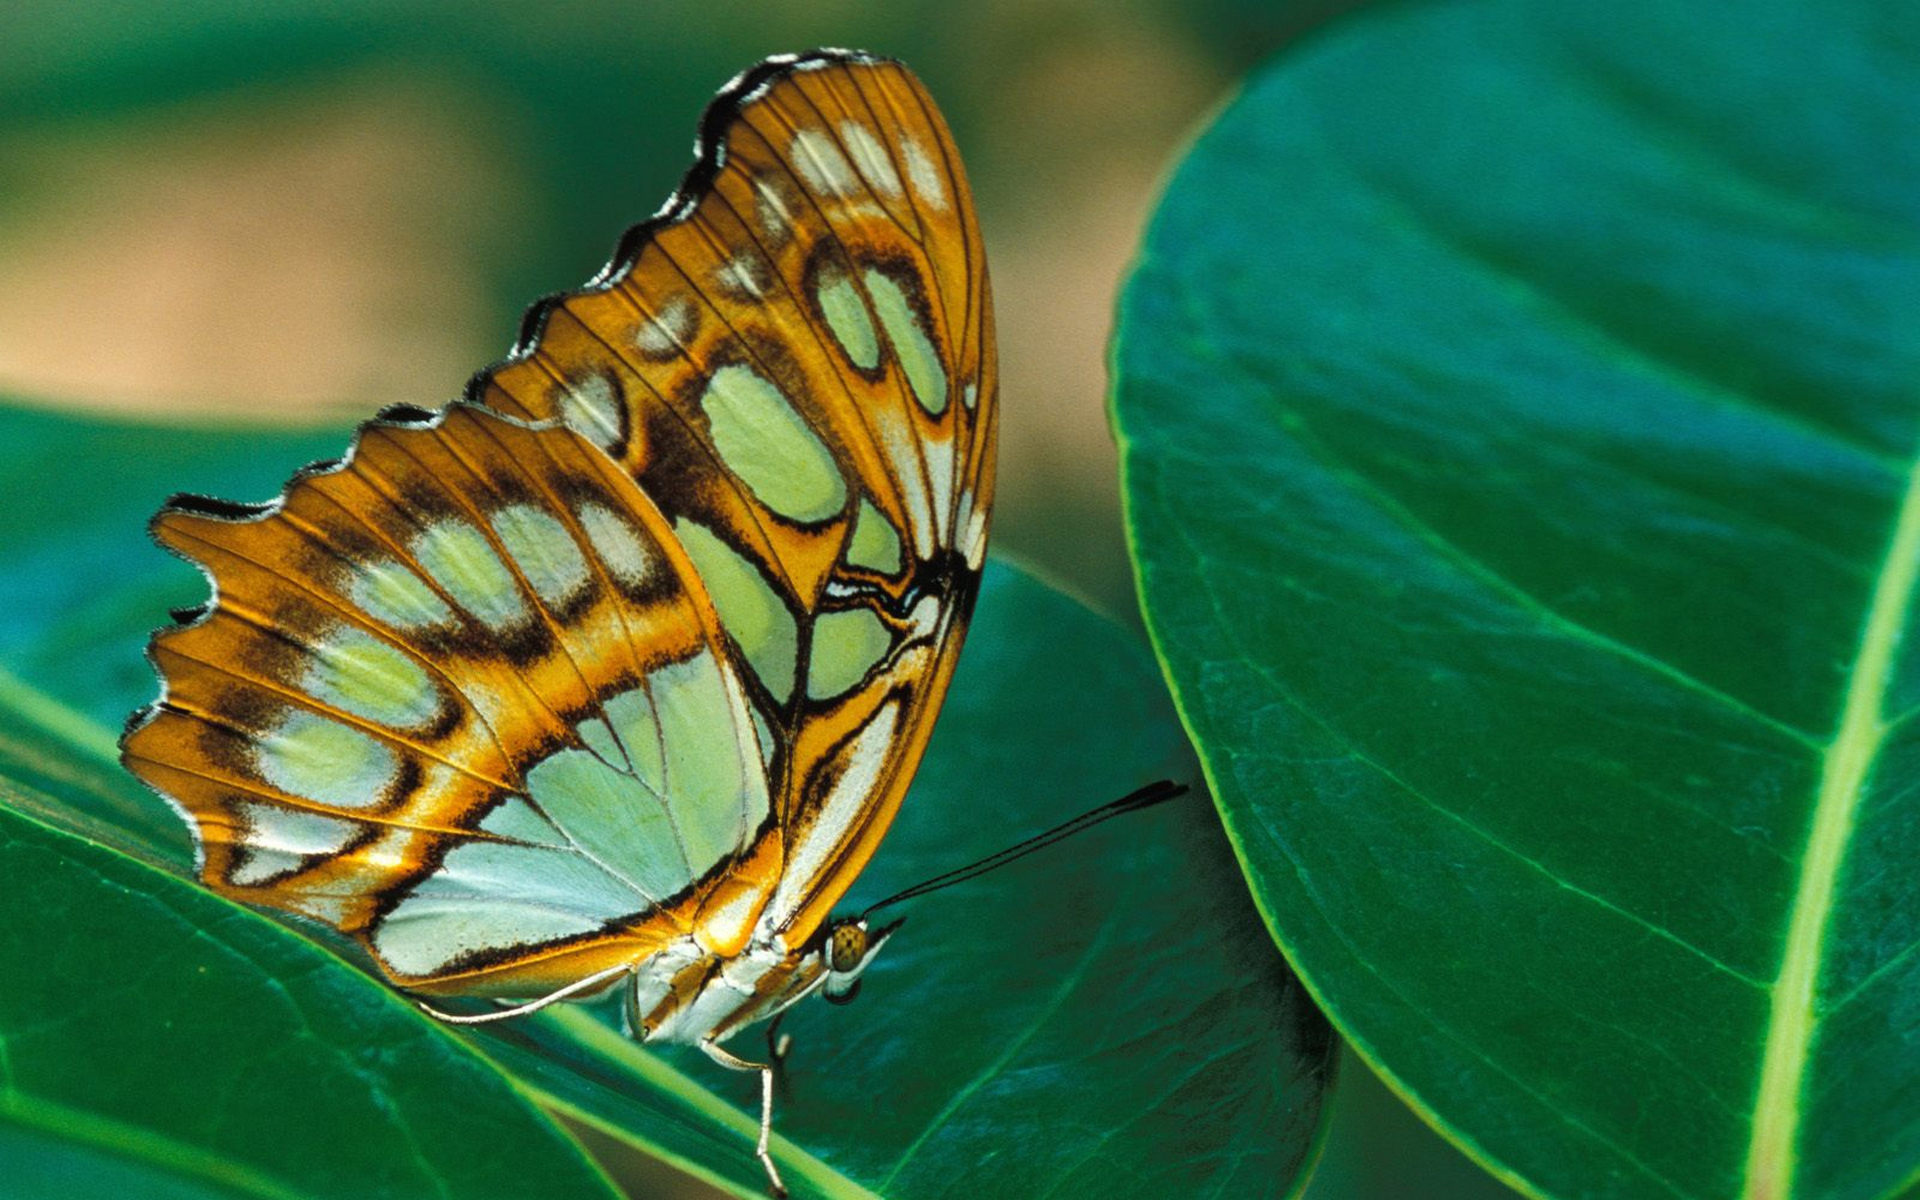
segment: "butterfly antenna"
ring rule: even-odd
[[[1109,802],[971,864],[932,878],[869,906],[862,913],[863,917],[888,906],[973,879],[1120,815],[1141,810],[1181,796],[1189,791],[1188,785],[1162,780],[1142,787],[1119,799]]]

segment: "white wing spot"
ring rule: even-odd
[[[940,172],[919,142],[909,134],[902,137],[902,155],[906,163],[909,180],[921,202],[932,208],[942,210],[947,208],[949,201]]]
[[[935,539],[942,544],[951,544],[953,496],[957,465],[950,437],[928,441],[925,446],[928,479],[932,494],[931,500]]]
[[[934,547],[934,521],[927,489],[920,485],[922,469],[918,433],[908,425],[906,414],[896,409],[879,409],[873,414],[882,449],[889,460],[893,475],[900,481],[900,494],[907,507],[907,530],[911,537],[915,555],[922,560],[931,558]]]
[[[974,504],[973,496],[969,494],[965,501],[968,511],[962,545],[965,558],[970,568],[979,570],[984,559],[987,540],[987,509]]]
[[[862,175],[880,192],[887,196],[897,198],[903,195],[902,183],[884,146],[866,126],[849,119],[840,125],[840,133]]]
[[[754,300],[764,299],[770,280],[766,265],[756,253],[750,251],[741,253],[721,266],[717,273],[718,280],[724,289]]]
[[[694,331],[695,317],[691,303],[683,296],[669,302],[655,315],[641,322],[635,332],[635,342],[644,353],[655,358],[668,357],[684,350]]]
[[[900,712],[898,699],[880,706],[843,754],[840,773],[812,821],[799,831],[774,897],[762,919],[778,925],[791,915],[815,888],[817,874],[823,869],[860,810],[866,806],[889,758]]]
[[[619,409],[619,398],[611,381],[604,376],[596,374],[566,387],[559,400],[558,408],[565,423],[603,449],[610,449],[620,441],[622,421]]]
[[[795,133],[790,143],[789,157],[810,187],[819,192],[845,197],[852,194],[859,188],[858,177],[837,144],[826,131],[815,129],[802,129]]]
[[[790,237],[795,221],[786,199],[782,194],[779,185],[769,182],[764,176],[755,175],[752,182],[757,197],[756,210],[762,230],[777,244],[782,243]]]
[[[587,503],[578,510],[577,516],[603,566],[619,581],[635,588],[644,587],[653,571],[656,560],[655,552],[630,522],[610,509],[598,504]]]
[[[940,625],[943,609],[938,599],[930,594],[920,598],[908,615],[908,624],[911,631],[908,637],[912,639],[929,639],[934,635]]]
[[[240,886],[258,886],[295,871],[310,856],[336,854],[345,847],[360,827],[353,821],[272,805],[239,801],[234,808],[246,830],[244,839],[237,844],[236,860],[229,873],[229,883]]]

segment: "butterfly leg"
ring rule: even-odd
[[[775,1068],[772,1064],[755,1063],[738,1057],[712,1041],[702,1041],[699,1047],[716,1063],[733,1070],[759,1072],[761,1077],[762,1106],[756,1154],[767,1173],[772,1193],[776,1200],[783,1200],[788,1194],[769,1151],[774,1094]]]
[[[478,1014],[457,1014],[444,1011],[419,1000],[414,1001],[422,1011],[440,1021],[456,1025],[478,1025],[511,1018],[536,1012],[551,1005],[600,988],[616,976],[633,970],[629,964],[620,964],[595,973],[532,1001],[512,1005],[490,1012]]]
[[[779,1027],[785,1016],[785,1009],[772,1018],[767,1027],[766,1033],[770,1063],[778,1070],[783,1068],[793,1041],[791,1035],[779,1034]]]
[[[768,1063],[773,1068],[776,1094],[783,1102],[790,1094],[790,1078],[787,1072],[787,1061],[793,1042],[791,1034],[780,1033],[779,1028],[785,1014],[783,1010],[768,1023],[766,1032]]]

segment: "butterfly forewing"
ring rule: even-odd
[[[204,567],[215,585],[212,604],[153,642],[163,698],[136,717],[123,744],[126,762],[196,823],[207,882],[232,895],[325,921],[360,939],[398,982],[427,991],[527,996],[623,963],[641,964],[693,930],[708,954],[738,954],[752,931],[793,948],[806,941],[876,848],[924,747],[976,593],[992,479],[995,390],[990,298],[970,196],[945,126],[917,81],[896,63],[825,51],[749,71],[708,112],[699,162],[666,210],[625,237],[615,262],[588,288],[537,304],[513,358],[475,378],[468,403],[368,424],[345,462],[303,473],[274,504],[252,508],[181,499],[155,519],[158,540]]]
[[[792,859],[773,913],[798,938],[810,933],[883,834],[926,740],[976,589],[991,490],[995,396],[990,297],[970,194],[945,126],[917,81],[897,63],[826,59],[740,80],[726,122],[709,122],[708,171],[665,217],[628,241],[620,263],[593,289],[556,298],[536,310],[522,356],[475,381],[474,397],[507,413],[566,420],[621,460],[668,514],[713,591],[724,624],[749,664],[749,691],[779,741],[772,780]]]

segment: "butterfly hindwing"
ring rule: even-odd
[[[658,513],[620,469],[566,428],[532,429],[463,404],[428,422],[369,424],[346,463],[301,478],[269,512],[182,503],[157,518],[156,535],[218,581],[212,609],[155,640],[152,657],[169,682],[166,697],[125,741],[128,763],[188,810],[200,829],[205,879],[231,894],[304,914],[360,937],[393,977],[416,987],[524,991],[529,978],[572,977],[578,962],[633,958],[686,924],[716,866],[741,860],[770,826],[763,746],[706,592]]]

